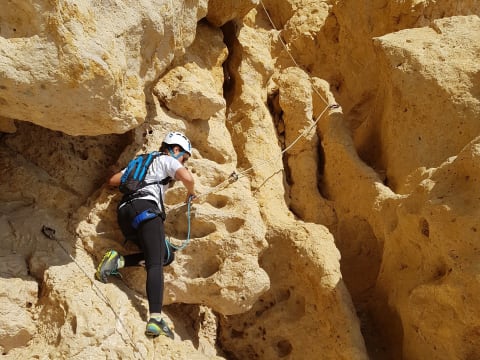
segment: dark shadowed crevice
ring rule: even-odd
[[[223,95],[226,101],[227,107],[227,111],[234,95],[235,81],[234,73],[231,67],[235,65],[231,63],[232,61],[234,50],[234,43],[237,41],[236,36],[236,25],[233,20],[220,27],[223,33],[224,38],[224,42],[226,45],[228,50],[228,54],[227,58],[222,65],[223,67],[224,78],[223,91]]]

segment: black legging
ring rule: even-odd
[[[139,199],[125,204],[119,208],[117,213],[118,219],[118,223],[126,239],[134,241],[140,248],[143,252],[124,256],[125,260],[125,267],[134,266],[138,266],[140,262],[144,260],[147,273],[146,289],[150,313],[160,313],[162,308],[163,302],[164,279],[163,272],[163,261],[165,253],[165,237],[163,221],[160,216],[147,220],[141,223],[136,231],[131,225],[132,220],[139,214],[145,210],[158,208],[155,203],[147,200]]]

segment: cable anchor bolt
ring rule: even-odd
[[[230,174],[229,179],[232,179],[231,183],[232,182],[234,182],[238,180],[239,178],[238,173],[237,175],[235,171],[234,171]]]

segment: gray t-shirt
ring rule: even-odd
[[[154,158],[153,162],[149,167],[144,180],[147,183],[160,181],[168,177],[175,179],[175,172],[184,166],[176,159],[167,155],[162,155]],[[154,201],[157,205],[159,209],[161,209],[160,200],[160,191],[163,200],[165,192],[168,188],[168,184],[164,185],[160,184],[154,184],[143,187],[140,191],[142,195],[134,199],[142,199]],[[122,173],[126,170],[124,169]]]

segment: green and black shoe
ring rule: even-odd
[[[149,337],[156,337],[160,335],[166,336],[172,339],[174,339],[174,334],[170,329],[164,320],[162,319],[159,321],[154,318],[150,318],[150,319],[147,324],[146,328],[145,335]]]
[[[96,271],[95,275],[96,279],[104,283],[107,283],[107,276],[113,275],[121,277],[121,275],[118,271],[118,260],[121,258],[117,251],[113,250],[107,251],[102,260],[99,264]]]

